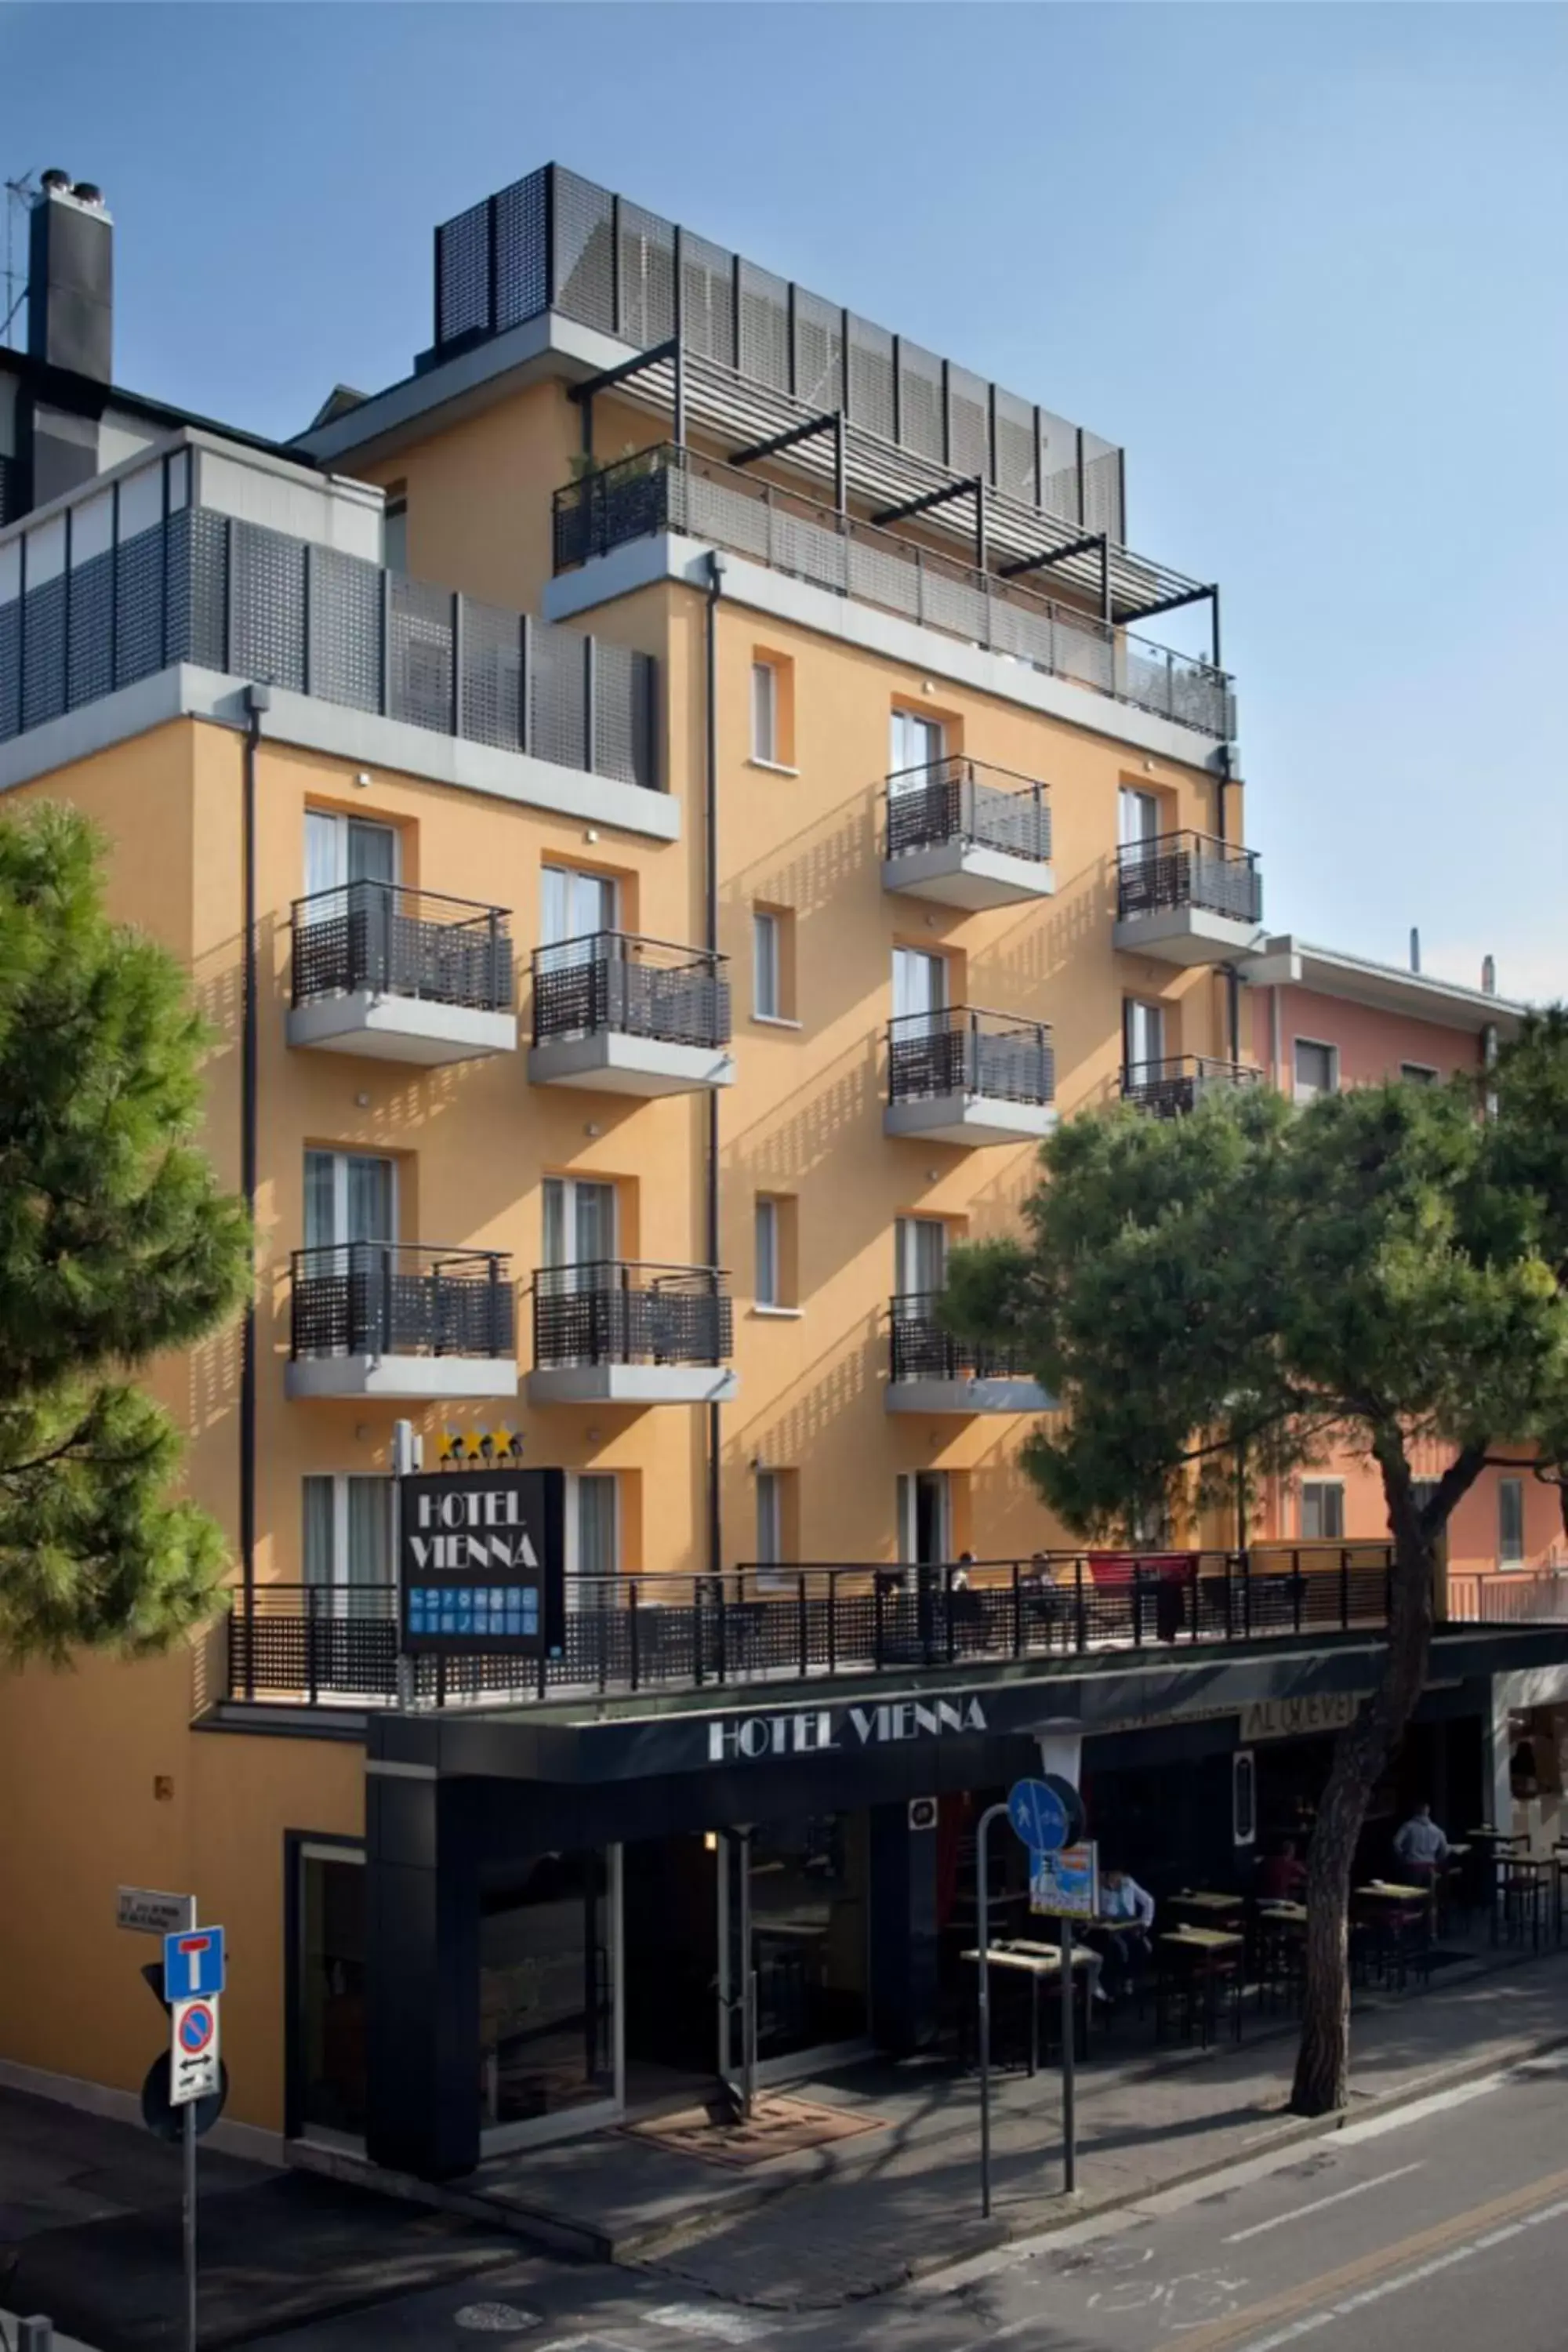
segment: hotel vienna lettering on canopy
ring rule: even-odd
[[[823,1751],[854,1751],[902,1741],[970,1733],[984,1734],[989,1727],[980,1699],[973,1696],[927,1702],[910,1699],[714,1720],[709,1726],[709,1760],[714,1764],[800,1756]]]

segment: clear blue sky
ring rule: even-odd
[[[1237,672],[1251,838],[1264,854],[1270,924],[1397,961],[1418,922],[1428,967],[1473,982],[1489,949],[1505,991],[1568,993],[1568,10],[1546,5],[660,5],[17,6],[0,12],[0,168],[59,165],[104,184],[118,222],[118,376],[132,387],[278,436],[300,428],[334,379],[379,387],[428,341],[432,225],[545,159],[556,159],[1128,446],[1131,543],[1223,588],[1226,659]]]

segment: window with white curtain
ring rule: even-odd
[[[769,1196],[758,1195],[755,1205],[755,1276],[754,1297],[758,1306],[778,1306],[781,1302],[780,1220],[778,1201]]]
[[[362,881],[393,883],[398,879],[399,843],[397,829],[384,823],[353,817],[333,812],[308,809],[305,817],[305,891],[308,896]]]
[[[774,1470],[761,1469],[755,1475],[756,1530],[755,1535],[755,1563],[760,1572],[759,1582],[765,1585],[781,1580],[776,1573],[784,1564],[787,1548],[784,1517],[784,1474]]]
[[[391,1528],[391,1481],[383,1475],[310,1475],[302,1478],[302,1580],[315,1587],[389,1588],[393,1581]]]
[[[566,1502],[566,1600],[569,1612],[595,1606],[611,1597],[591,1580],[612,1578],[618,1572],[620,1544],[618,1481],[613,1473],[575,1473],[568,1475]]]
[[[752,758],[771,764],[777,764],[779,760],[778,700],[778,675],[775,664],[759,659],[752,665]]]
[[[394,1242],[397,1239],[395,1164],[391,1159],[380,1156],[307,1149],[304,1171],[304,1246],[310,1250],[367,1242]]]
[[[1503,1477],[1498,1483],[1498,1559],[1500,1567],[1516,1567],[1522,1564],[1525,1557],[1524,1496],[1522,1480],[1517,1477]]]
[[[1303,1541],[1342,1541],[1344,1535],[1344,1490],[1342,1482],[1335,1480],[1311,1480],[1302,1482],[1300,1492],[1300,1535]]]
[[[781,977],[780,919],[773,911],[759,908],[753,911],[753,1012],[759,1018],[778,1019],[783,1017]]]

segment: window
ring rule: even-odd
[[[791,1560],[795,1548],[794,1533],[794,1472],[760,1468],[755,1475],[756,1530],[755,1535],[755,1563],[760,1572],[758,1582],[764,1586],[784,1581],[782,1577],[767,1572],[779,1570]]]
[[[391,1481],[384,1476],[310,1475],[302,1478],[302,1561],[304,1583],[315,1587],[389,1588],[394,1580],[391,1541]]]
[[[1165,1034],[1163,1007],[1158,1003],[1128,998],[1123,1004],[1123,1041],[1125,1066],[1130,1072],[1150,1073],[1165,1059]]]
[[[1424,1511],[1436,1496],[1439,1481],[1432,1478],[1416,1478],[1412,1480],[1412,1499],[1417,1511]]]
[[[945,754],[945,730],[942,722],[913,710],[894,706],[890,715],[889,771],[894,776],[908,775],[910,771],[922,771],[941,763]]]
[[[1410,1062],[1403,1062],[1400,1066],[1401,1080],[1422,1085],[1437,1084],[1440,1075],[1436,1067]]]
[[[543,1182],[543,1223],[541,1284],[547,1292],[560,1293],[595,1287],[605,1280],[604,1266],[617,1256],[617,1194],[614,1182],[548,1176]]]
[[[1303,1541],[1342,1541],[1344,1535],[1344,1492],[1342,1483],[1336,1480],[1303,1481],[1300,1489],[1300,1535]]]
[[[1310,1102],[1320,1095],[1338,1091],[1338,1049],[1330,1045],[1298,1038],[1294,1045],[1294,1098],[1300,1102]]]
[[[949,1473],[923,1471],[898,1475],[898,1522],[900,1559],[905,1565],[941,1565],[952,1559],[952,1498]]]
[[[547,959],[556,969],[591,959],[599,935],[619,929],[619,888],[615,877],[590,870],[549,865],[542,868],[541,945],[559,951],[564,945],[570,951]]]
[[[407,572],[407,505],[406,482],[400,480],[388,484],[385,488],[384,510],[384,563],[386,570]]]
[[[1119,794],[1119,844],[1123,850],[1140,856],[1151,854],[1154,843],[1162,832],[1162,806],[1160,794],[1124,785]]]
[[[772,661],[757,660],[752,666],[752,759],[772,764],[778,764],[778,672]]]
[[[752,1017],[763,1020],[793,1023],[795,1010],[795,918],[790,909],[756,906],[752,917]]]
[[[1525,1556],[1523,1481],[1517,1477],[1500,1478],[1498,1488],[1498,1559],[1500,1567],[1521,1566]]]
[[[931,1299],[945,1287],[945,1264],[948,1235],[945,1223],[939,1218],[906,1217],[898,1219],[895,1230],[895,1278],[897,1292],[904,1297]]]
[[[942,1025],[942,1017],[949,1000],[948,960],[940,954],[897,946],[892,952],[892,1012],[895,1022],[901,1024],[898,1035],[903,1040],[938,1033]]]
[[[305,892],[308,897],[361,881],[395,883],[399,869],[399,839],[397,828],[383,823],[309,808],[305,817]]]
[[[384,1157],[308,1149],[304,1165],[304,1245],[308,1250],[338,1247],[363,1242],[392,1242],[396,1240],[396,1200],[395,1162]]]
[[[616,1576],[619,1568],[620,1540],[618,1481],[614,1474],[569,1474],[566,1496],[566,1604],[569,1612],[595,1606],[608,1597],[600,1580]]]
[[[755,1202],[754,1231],[755,1265],[754,1302],[758,1307],[779,1311],[794,1311],[795,1301],[795,1202],[791,1198],[759,1194]]]

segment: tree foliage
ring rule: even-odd
[[[170,1417],[128,1377],[162,1351],[192,1344],[235,1311],[251,1279],[250,1230],[240,1202],[222,1193],[194,1139],[202,1109],[201,1066],[207,1042],[179,965],[155,941],[108,919],[102,904],[102,845],[78,812],[46,804],[0,824],[0,1657],[62,1659],[77,1644],[155,1650],[205,1615],[226,1563],[222,1533],[205,1513],[172,1495],[181,1446]]]
[[[1387,1654],[1381,1686],[1341,1740],[1310,1860],[1322,1948],[1309,1951],[1309,1997],[1296,2104],[1311,2113],[1342,2102],[1346,2085],[1344,1922],[1350,1868],[1368,1793],[1419,1697],[1430,1636],[1436,1548],[1454,1507],[1490,1460],[1506,1457],[1559,1477],[1568,1451],[1568,1021],[1557,1013],[1536,1019],[1486,1077],[1434,1087],[1400,1082],[1321,1097],[1298,1110],[1267,1089],[1211,1097],[1188,1118],[1164,1123],[1125,1109],[1064,1125],[1045,1150],[1045,1179],[1026,1207],[1027,1237],[955,1252],[945,1312],[956,1331],[1020,1349],[1061,1410],[1027,1441],[1024,1460],[1042,1496],[1068,1526],[1085,1535],[1125,1532],[1234,1496],[1241,1461],[1257,1474],[1287,1471],[1346,1448],[1368,1455],[1381,1476],[1394,1557]],[[1429,1498],[1415,1496],[1412,1449],[1441,1447],[1447,1464]]]

